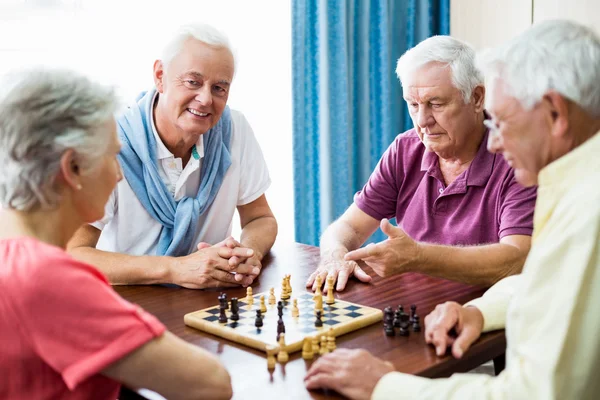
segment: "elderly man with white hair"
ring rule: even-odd
[[[482,56],[480,62],[488,89],[487,108],[493,118],[487,124],[491,130],[488,146],[492,152],[501,152],[514,168],[517,179],[525,185],[539,185],[535,216],[534,243],[521,275],[509,277],[497,283],[483,297],[463,306],[451,302],[438,306],[426,319],[425,339],[435,346],[438,355],[444,354],[449,345],[454,356],[459,358],[483,332],[506,327],[507,341],[507,367],[499,376],[456,374],[449,378],[432,380],[393,372],[393,366],[361,350],[336,351],[314,363],[306,378],[308,388],[328,387],[355,399],[466,399],[596,399],[600,390],[597,365],[600,358],[600,314],[597,309],[600,302],[600,110],[600,38],[588,28],[566,21],[547,21],[534,26],[505,45]],[[459,334],[455,338],[448,333],[452,330]]]
[[[337,290],[343,290],[352,275],[365,283],[371,279],[355,261],[362,260],[382,277],[413,271],[472,284],[488,286],[505,277],[520,272],[530,247],[536,188],[524,188],[516,182],[512,169],[502,157],[485,151],[488,134],[485,123],[483,78],[474,65],[475,51],[468,45],[449,36],[436,36],[422,42],[405,53],[398,61],[397,71],[415,128],[398,136],[385,153],[363,189],[354,197],[354,202],[342,216],[326,229],[321,239],[321,265],[307,280],[307,287],[317,288],[316,277],[325,283],[327,275],[337,279]],[[378,227],[388,236],[387,240],[358,249]],[[395,227],[386,220],[394,217],[399,226]]]
[[[185,25],[172,39],[165,49],[160,60],[155,61],[153,75],[155,88],[140,95],[136,103],[117,119],[120,138],[124,146],[119,157],[125,178],[117,187],[108,201],[103,219],[80,229],[68,246],[70,251],[76,257],[99,267],[114,284],[140,284],[173,283],[189,288],[249,286],[260,272],[262,259],[273,245],[277,232],[277,224],[265,196],[270,180],[265,160],[248,122],[241,112],[229,109],[227,103],[236,65],[228,39],[222,33],[207,25]],[[239,242],[230,237],[233,217],[236,207],[239,213],[242,230]]]

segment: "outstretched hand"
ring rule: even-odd
[[[410,271],[417,265],[420,251],[419,244],[410,237],[400,228],[391,224],[387,219],[383,219],[380,224],[380,228],[389,238],[376,244],[370,244],[362,248],[347,253],[344,258],[345,261],[355,261],[362,260],[377,273],[380,277],[386,277]]]

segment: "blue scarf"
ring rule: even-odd
[[[231,112],[227,106],[221,117],[215,126],[203,135],[205,154],[202,167],[199,190],[195,198],[185,197],[176,202],[158,173],[157,144],[152,129],[153,101],[156,89],[138,95],[137,103],[126,110],[124,114],[117,118],[118,133],[122,144],[119,160],[125,177],[138,199],[150,215],[163,225],[157,249],[156,255],[180,256],[190,254],[194,245],[194,240],[199,218],[210,206],[217,194],[231,162],[229,149],[231,136]]]

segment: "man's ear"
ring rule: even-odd
[[[155,85],[159,93],[163,93],[164,87],[163,83],[164,75],[164,65],[162,61],[157,59],[154,63],[153,68],[153,77]]]
[[[569,107],[568,100],[559,93],[553,90],[551,90],[545,94],[542,101],[547,113],[547,117],[550,119],[551,127],[551,134],[556,137],[561,137],[566,135],[569,129]]]
[[[60,161],[60,165],[59,178],[65,185],[74,189],[80,190],[82,186],[81,183],[81,169],[75,156],[75,152],[71,149],[69,149],[61,156]]]
[[[478,113],[482,112],[484,110],[485,96],[485,87],[482,85],[478,85],[473,89],[471,97],[471,103],[473,104],[475,112]]]

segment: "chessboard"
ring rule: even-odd
[[[315,327],[315,315],[313,293],[305,292],[288,300],[283,300],[283,319],[285,326],[285,345],[288,353],[292,353],[301,349],[304,337],[319,337],[332,332],[336,337],[372,324],[382,320],[384,314],[381,310],[337,299],[333,304],[323,304],[322,327]],[[219,305],[184,315],[184,324],[197,329],[265,352],[267,346],[278,346],[277,333],[278,311],[276,305],[267,304],[267,312],[263,314],[263,326],[259,328],[255,327],[255,319],[261,295],[268,297],[269,293],[253,294],[253,305],[248,305],[247,298],[242,298],[238,300],[239,312],[239,321],[229,320],[230,310],[226,311],[228,318],[227,323],[219,323],[220,312]],[[292,317],[291,311],[293,298],[296,298],[299,311],[299,317]]]

